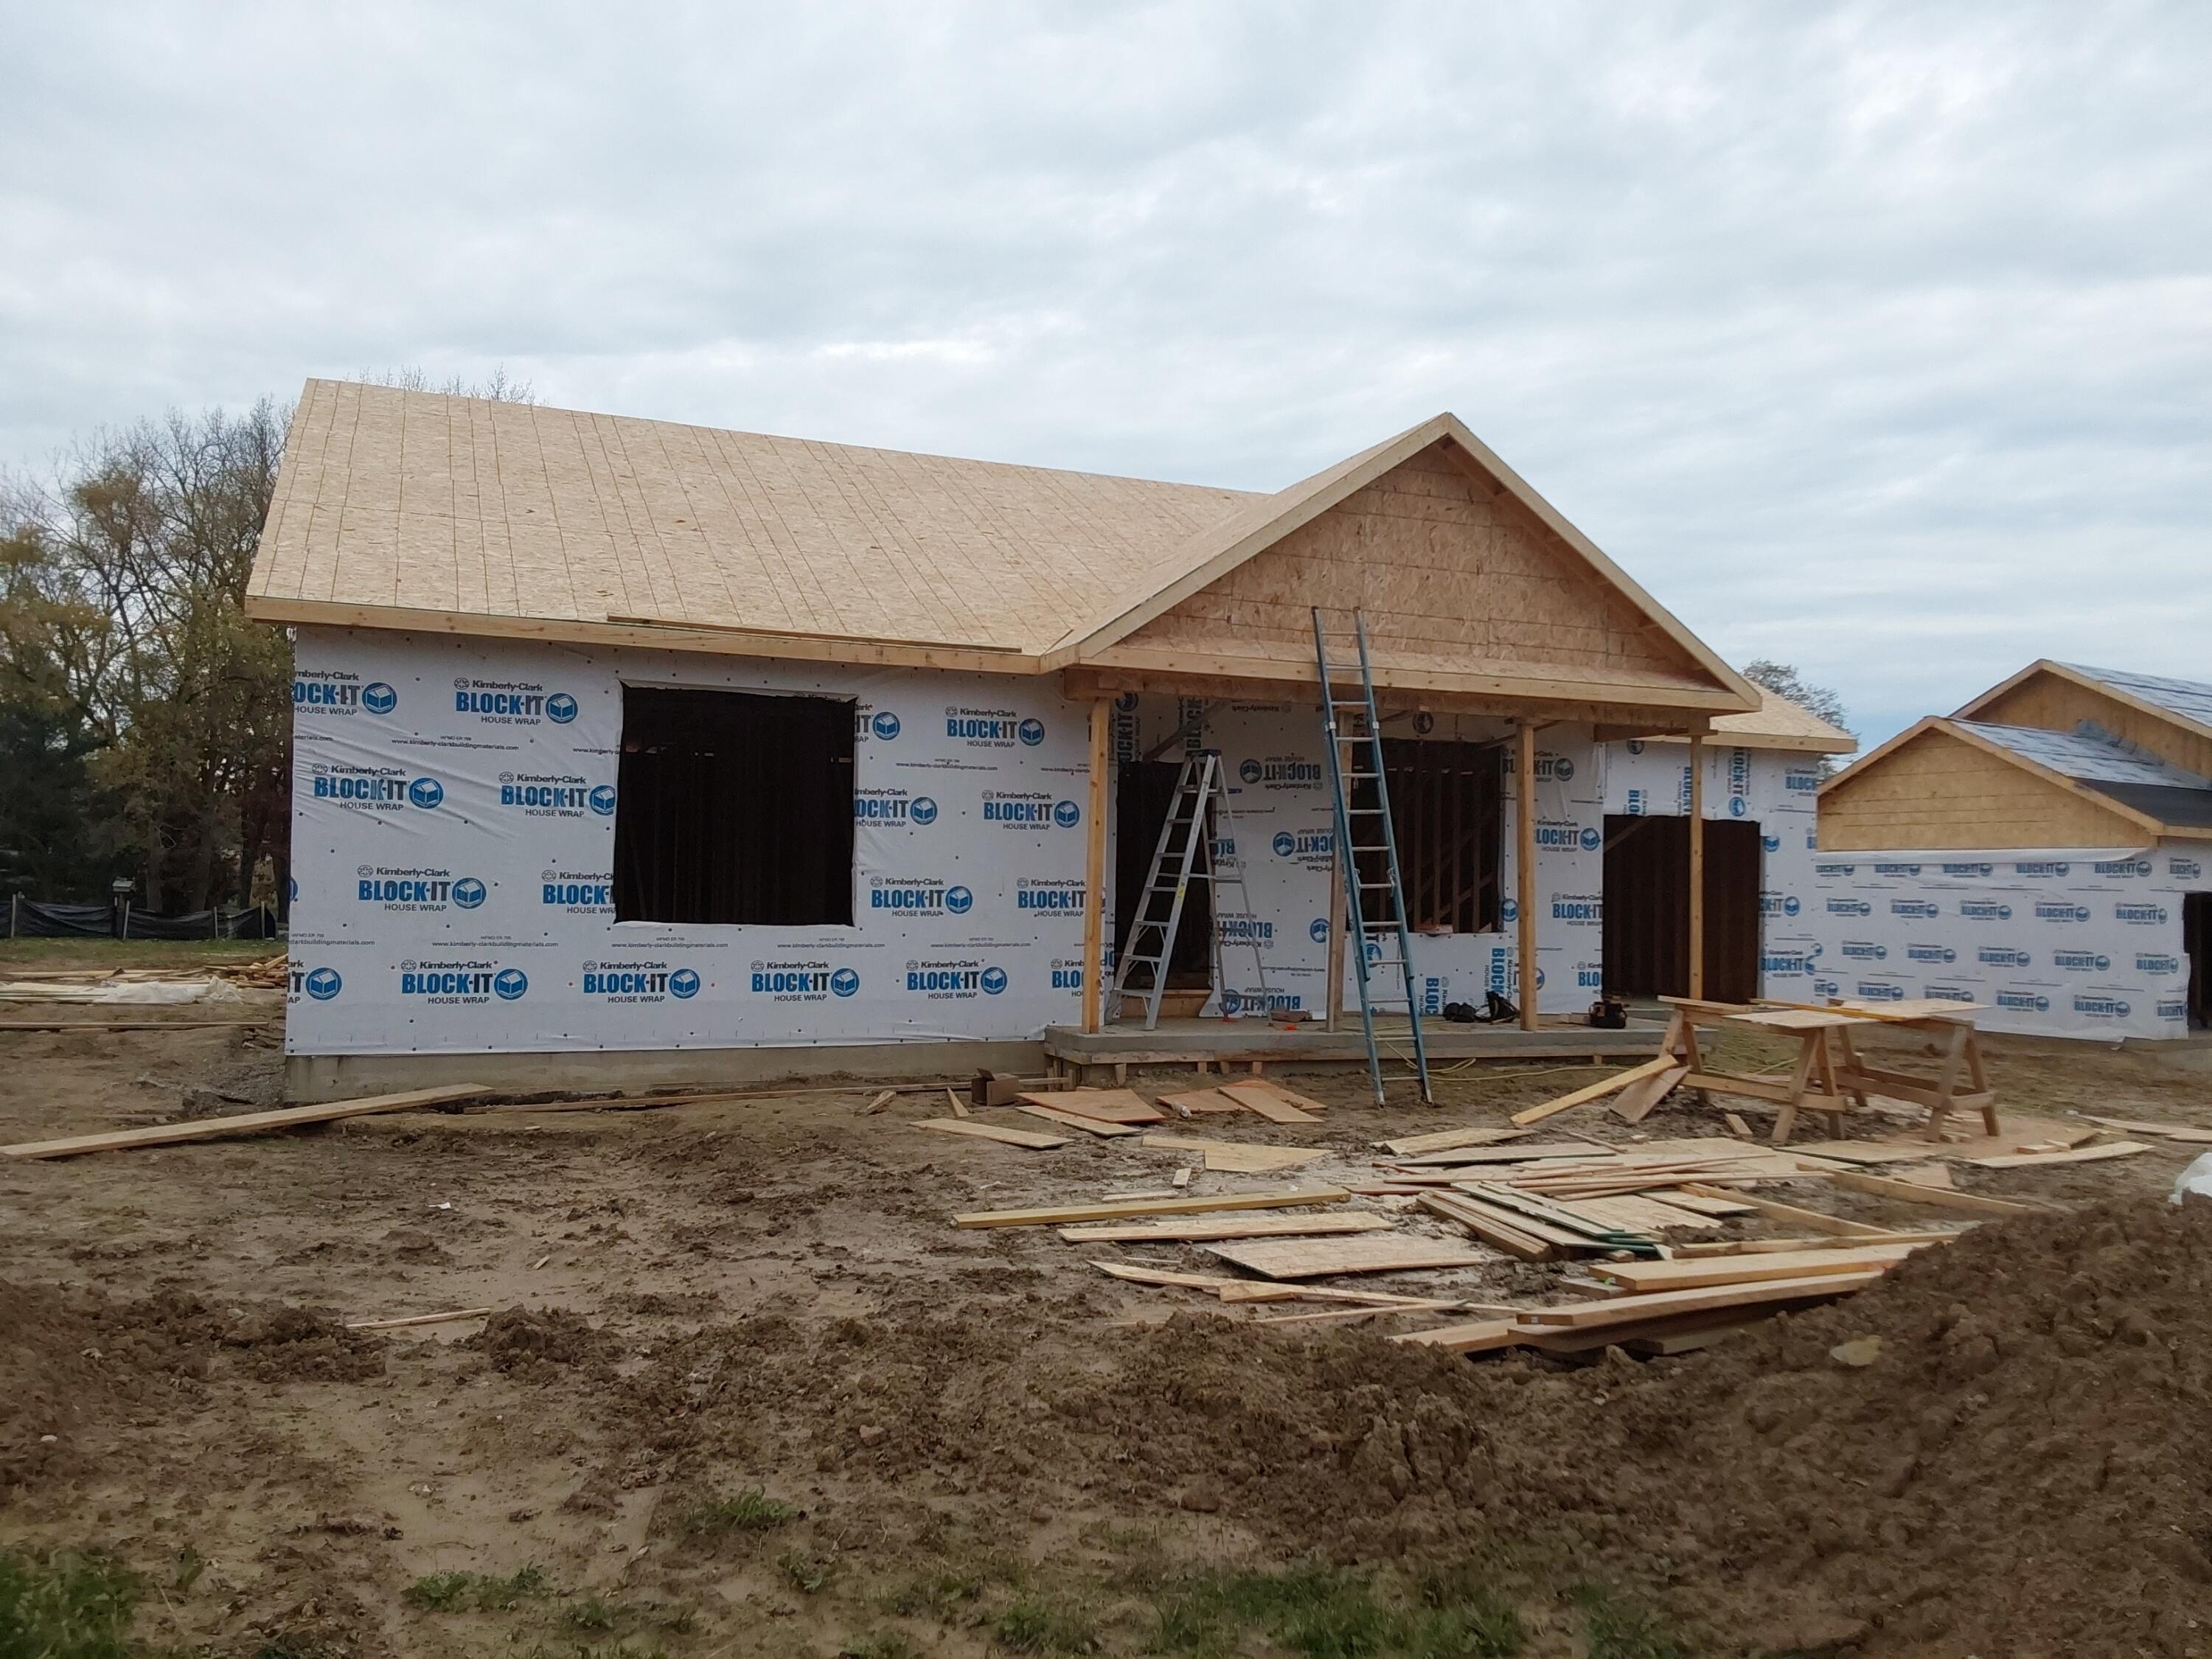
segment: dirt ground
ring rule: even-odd
[[[289,1134],[0,1168],[0,1548],[20,1564],[100,1551],[137,1576],[135,1637],[151,1650],[259,1655],[976,1655],[1001,1652],[2037,1655],[2212,1653],[2212,1207],[2163,1201],[2193,1148],[2037,1172],[1959,1170],[1960,1186],[2063,1206],[1920,1255],[1862,1295],[1668,1359],[1457,1358],[1386,1344],[1389,1323],[1258,1329],[1197,1294],[1114,1282],[1086,1264],[1099,1255],[1204,1272],[1219,1265],[1194,1246],[1070,1247],[1047,1230],[955,1231],[953,1212],[1159,1189],[1189,1158],[1098,1139],[1039,1153],[920,1130],[944,1097],[910,1095],[874,1116],[854,1086],[655,1110],[411,1112]],[[281,1058],[268,1030],[0,1035],[0,1144],[276,1103]],[[1443,1109],[1364,1104],[1363,1078],[1337,1068],[1285,1079],[1334,1108],[1317,1129],[1214,1117],[1192,1133],[1329,1147],[1301,1176],[1363,1178],[1378,1136],[1493,1120],[1600,1073],[1522,1064],[1466,1067],[1439,1082]],[[2212,1076],[2100,1048],[1991,1042],[1992,1074],[2007,1107],[2212,1125]],[[1498,1257],[1476,1270],[1389,1276],[1390,1291],[1524,1297],[1553,1273]],[[1716,1111],[1676,1100],[1632,1132],[1592,1107],[1559,1124],[1608,1140],[1722,1133]],[[1782,1195],[1859,1218],[1924,1227],[1942,1213],[1802,1184]],[[342,1322],[477,1306],[493,1318],[369,1334]],[[1830,1350],[1865,1334],[1883,1339],[1872,1364],[1841,1365]],[[1194,1193],[1280,1182],[1199,1173]],[[1148,1090],[1189,1085],[1187,1070],[1138,1078]]]

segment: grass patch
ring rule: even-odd
[[[1584,1641],[1589,1659],[1687,1659],[1691,1650],[1656,1615],[1600,1585],[1584,1584],[1573,1591],[1571,1598],[1583,1613]]]
[[[992,1622],[997,1642],[1013,1652],[1029,1654],[1078,1655],[1096,1651],[1100,1644],[1097,1624],[1089,1611],[1080,1605],[1040,1596],[1030,1596],[1016,1601]]]
[[[143,1650],[127,1635],[143,1588],[137,1575],[106,1556],[57,1552],[43,1557],[0,1552],[0,1656],[25,1656],[27,1659],[125,1659]]]
[[[431,1574],[417,1579],[403,1592],[403,1599],[412,1606],[427,1610],[446,1612],[510,1610],[524,1599],[549,1594],[551,1586],[543,1569],[530,1564],[505,1577],[461,1571]]]
[[[778,1564],[783,1577],[797,1591],[811,1595],[818,1593],[828,1586],[835,1574],[838,1564],[836,1555],[811,1553],[794,1548],[785,1553]]]
[[[611,1629],[616,1621],[617,1611],[597,1595],[591,1595],[567,1608],[562,1614],[564,1621],[573,1628],[584,1631],[600,1632]]]
[[[988,1565],[943,1568],[913,1579],[884,1596],[884,1610],[902,1617],[931,1618],[945,1624],[971,1621],[976,1607],[994,1580],[1018,1583],[1024,1576],[1018,1568],[1001,1571]]]
[[[1202,1659],[1234,1659],[1249,1632],[1263,1634],[1275,1647],[1308,1659],[1501,1659],[1521,1651],[1526,1635],[1512,1607],[1481,1584],[1457,1577],[1425,1580],[1416,1600],[1403,1601],[1380,1594],[1375,1582],[1360,1574],[1302,1565],[1279,1572],[1215,1572],[1188,1577],[1161,1586],[1152,1593],[1158,1622],[1150,1650]]]
[[[799,1516],[797,1507],[768,1497],[762,1488],[749,1488],[731,1495],[706,1499],[684,1513],[678,1524],[684,1534],[694,1537],[719,1536],[735,1532],[762,1532],[781,1528]]]

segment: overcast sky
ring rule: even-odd
[[[551,404],[842,441],[1272,489],[1448,407],[1732,661],[1772,655],[1838,689],[1869,738],[1962,700],[2037,655],[2212,679],[2212,6],[1212,4],[698,8],[91,6],[0,0],[0,465],[36,469],[71,433],[164,410],[295,397],[303,378],[418,365],[436,380],[507,366]]]

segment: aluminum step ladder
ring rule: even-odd
[[[1220,752],[1208,749],[1191,751],[1183,758],[1135,917],[1116,957],[1110,1018],[1118,1015],[1127,994],[1139,995],[1146,1001],[1146,1030],[1155,1029],[1188,890],[1192,882],[1206,883],[1212,897],[1210,959],[1212,982],[1230,1017],[1246,1012],[1265,1014],[1271,1004],[1256,929],[1249,935],[1260,994],[1258,1008],[1228,1007],[1235,994],[1228,985],[1223,964],[1224,891],[1232,889],[1243,914],[1249,917],[1249,902],[1241,874],[1241,856],[1224,862],[1217,858],[1217,836],[1234,842],[1233,821],[1227,803]],[[1129,983],[1133,969],[1147,969],[1149,983],[1133,991]]]
[[[1382,757],[1382,738],[1362,613],[1353,611],[1358,659],[1358,696],[1340,696],[1337,682],[1350,676],[1332,666],[1322,611],[1312,609],[1318,677],[1323,695],[1322,725],[1333,799],[1339,870],[1346,895],[1349,942],[1356,949],[1357,983],[1364,1039],[1376,1103],[1384,1103],[1384,1083],[1374,1019],[1375,978],[1395,969],[1402,982],[1420,1098],[1434,1104]],[[1371,805],[1358,804],[1358,784],[1372,783]]]

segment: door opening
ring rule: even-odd
[[[2183,895],[2182,912],[2184,947],[2188,964],[2187,1022],[2191,1030],[2212,1029],[2212,892],[2194,892]]]
[[[1123,761],[1117,769],[1115,813],[1115,914],[1117,961],[1138,914],[1152,858],[1170,808],[1181,769],[1181,761]],[[1214,923],[1211,883],[1194,881],[1188,890],[1168,966],[1166,987],[1174,990],[1210,989],[1212,982],[1211,933]],[[1118,1016],[1119,1010],[1109,1006],[1105,1014],[1109,1020]]]
[[[1683,817],[1607,816],[1605,821],[1602,956],[1605,993],[1611,997],[1645,997],[1689,994],[1688,911],[1689,820]],[[1747,1002],[1758,994],[1760,933],[1759,896],[1763,850],[1758,823],[1708,819],[1705,825],[1705,996],[1714,1000]]]

